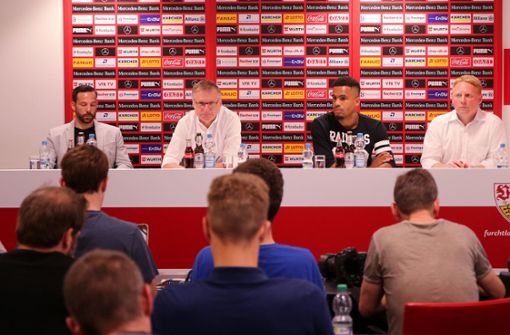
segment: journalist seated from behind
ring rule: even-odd
[[[74,114],[74,119],[68,123],[51,129],[48,135],[48,144],[50,151],[50,164],[56,168],[60,168],[60,164],[63,157],[70,147],[76,146],[81,143],[78,138],[81,131],[84,135],[85,143],[90,137],[90,135],[94,135],[97,142],[97,147],[103,151],[107,156],[110,168],[131,168],[133,167],[128,155],[121,132],[118,128],[104,123],[99,123],[95,119],[98,104],[97,99],[97,93],[93,87],[86,85],[82,85],[75,88],[72,93],[72,102],[71,107]]]
[[[208,132],[213,135],[214,146],[213,150],[217,157],[230,156],[236,155],[239,149],[241,142],[241,125],[240,120],[237,114],[222,105],[221,92],[219,88],[214,82],[207,80],[201,80],[192,87],[192,102],[194,110],[188,112],[184,117],[179,120],[165,154],[162,163],[162,168],[173,168],[180,167],[180,163],[183,157],[186,146],[186,140],[190,138],[192,147],[195,148],[195,137],[197,133],[201,133],[204,142]]]
[[[471,75],[463,75],[454,81],[451,93],[452,103],[455,110],[434,118],[429,125],[425,135],[423,153],[421,157],[421,163],[424,168],[492,168],[496,166],[495,156],[500,144],[506,144],[506,133],[502,120],[494,114],[482,111],[480,107],[482,100],[482,85],[479,79]]]
[[[390,143],[384,126],[381,122],[359,113],[357,110],[360,102],[360,84],[356,79],[349,77],[339,77],[332,85],[332,100],[333,110],[315,119],[310,126],[315,154],[320,155],[325,155],[326,159],[326,166],[331,167],[336,167],[333,151],[336,146],[339,139],[346,143],[347,133],[350,130],[355,136],[358,132],[363,133],[365,141],[365,149],[368,153],[367,167],[392,167],[394,164]]]
[[[501,298],[505,295],[505,287],[492,268],[483,247],[474,232],[466,226],[443,219],[436,219],[439,209],[437,186],[430,172],[424,169],[414,169],[398,177],[394,189],[394,202],[391,208],[393,214],[400,223],[381,228],[373,234],[366,259],[360,297],[359,312],[366,317],[381,311],[386,307],[390,335],[401,334],[405,302],[462,302],[477,301],[479,297],[479,286],[488,297]]]

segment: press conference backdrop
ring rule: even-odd
[[[0,140],[3,144],[0,153],[0,168],[25,168],[28,164],[28,156],[37,152],[39,141],[46,136],[48,129],[63,123],[65,112],[64,106],[63,15],[63,1],[45,0],[27,0],[23,1],[0,1],[0,62],[3,66],[0,78],[0,93],[2,125],[0,129]],[[510,24],[510,20],[503,20],[503,48],[510,48]],[[508,129],[510,129],[510,106],[503,106],[503,118]],[[503,17],[510,17],[510,3],[502,1]]]
[[[169,142],[178,121],[190,107],[191,89],[194,83],[204,77],[216,81],[221,88],[224,104],[239,113],[242,123],[242,139],[251,154],[263,156],[281,166],[300,166],[304,143],[312,141],[307,127],[315,118],[331,110],[330,94],[331,84],[337,77],[350,74],[361,81],[361,112],[383,122],[388,132],[396,163],[402,166],[419,166],[426,126],[433,118],[450,110],[449,91],[451,80],[464,74],[474,74],[483,82],[483,109],[501,114],[501,95],[502,57],[494,57],[502,52],[501,24],[502,0],[453,2],[363,1],[224,1],[172,1],[134,3],[114,2],[91,4],[85,0],[76,0],[64,6],[66,100],[72,87],[83,84],[96,85],[100,102],[97,119],[117,125],[122,130],[133,165],[140,167],[160,166],[165,143]]]

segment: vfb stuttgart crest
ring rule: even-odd
[[[502,214],[505,219],[510,222],[510,183],[495,183],[494,186],[494,193],[496,205],[498,207],[498,211]]]

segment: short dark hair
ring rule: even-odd
[[[361,90],[359,82],[354,78],[347,76],[342,76],[344,77],[340,77],[334,81],[331,87],[345,86],[358,89],[357,90],[359,96],[360,89]]]
[[[269,201],[268,188],[265,182],[259,177],[251,174],[241,173],[235,173],[218,177],[213,180],[208,195],[208,204],[207,219],[212,230],[222,241],[229,242],[249,241],[253,239],[263,223],[266,219],[269,205]]]
[[[256,175],[262,178],[266,183],[269,188],[269,195],[270,203],[267,216],[268,221],[272,221],[278,212],[282,202],[284,182],[282,174],[279,168],[272,162],[263,158],[258,158],[256,159],[250,159],[244,163],[241,164],[233,170],[234,173],[241,172]]]
[[[61,174],[66,186],[78,193],[93,193],[98,191],[100,184],[108,175],[109,164],[108,159],[102,151],[94,146],[88,145],[80,145],[68,151],[64,156],[61,162]]]
[[[126,255],[118,251],[94,250],[79,258],[71,267],[65,277],[63,291],[66,306],[71,316],[79,325],[86,334],[105,334],[110,332],[143,314],[140,301],[144,287],[144,282],[138,266]]]
[[[74,235],[80,230],[85,220],[85,216],[87,204],[83,196],[77,194],[69,189],[58,187],[44,187],[34,191],[23,200],[18,215],[16,229],[17,242],[35,248],[50,248],[56,246],[62,239],[66,231],[72,227]]]
[[[97,97],[97,93],[95,89],[92,86],[88,85],[80,85],[76,87],[75,87],[72,92],[72,100],[75,104],[77,101],[77,97],[79,93],[90,92],[92,92],[96,94],[96,98]]]
[[[395,184],[394,191],[394,201],[400,212],[406,215],[409,215],[419,210],[426,209],[432,209],[434,202],[437,198],[438,192],[436,183],[430,172],[424,169],[414,169],[398,177]]]

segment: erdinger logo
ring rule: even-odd
[[[500,213],[506,220],[510,222],[510,183],[495,183],[494,186],[494,191],[495,201],[497,206]]]

